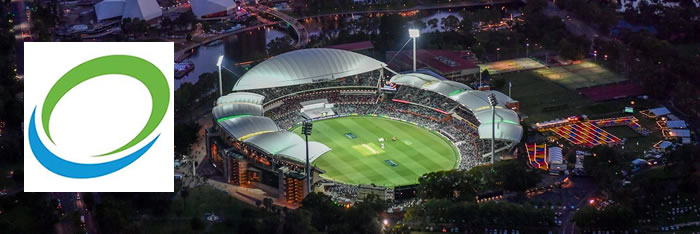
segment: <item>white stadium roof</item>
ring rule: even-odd
[[[472,90],[469,86],[457,82],[446,80],[440,80],[431,76],[419,73],[410,73],[406,74],[400,74],[392,77],[390,82],[430,91],[443,95],[455,101],[473,112],[480,124],[478,130],[481,139],[490,139],[492,136],[492,115],[491,106],[488,100],[488,95],[493,93],[497,99],[498,103],[495,113],[496,118],[495,135],[497,139],[513,142],[517,142],[521,139],[523,132],[519,117],[515,111],[505,108],[505,103],[513,101],[512,98],[498,91],[491,90],[487,91]]]
[[[190,0],[191,8],[195,16],[200,17],[220,12],[232,10],[236,7],[236,3],[232,0]]]
[[[220,97],[217,101],[217,105],[212,109],[212,113],[219,127],[223,129],[228,135],[246,144],[251,145],[268,154],[277,156],[300,162],[305,162],[306,149],[306,145],[304,141],[301,137],[291,132],[281,130],[273,120],[267,117],[262,116],[263,112],[262,103],[265,97],[259,94],[244,92],[237,92]],[[311,162],[332,149],[321,143],[320,142],[309,142],[309,156]]]
[[[442,80],[427,74],[419,73],[409,73],[405,74],[401,74],[397,75],[391,78],[390,82],[401,85],[404,85],[416,88],[427,90],[441,94],[445,96],[450,96],[453,92],[461,90],[472,90],[472,88],[467,85],[457,82],[449,80]]]
[[[285,156],[285,157],[293,159],[299,162],[305,162],[305,153],[306,151],[305,144],[297,144],[292,146],[288,147],[281,151],[276,154],[278,155]],[[329,147],[319,142],[313,141],[309,141],[309,161],[312,162],[322,155],[331,150]]]
[[[435,77],[426,74],[420,73],[409,73],[407,74],[401,74],[393,76],[390,80],[391,83],[399,84],[401,85],[405,85],[417,88],[421,88],[427,83],[434,81],[439,81],[439,79]]]
[[[228,103],[224,105],[218,105],[212,109],[212,113],[215,119],[222,120],[228,118],[232,118],[244,116],[262,116],[263,112],[263,106],[259,105],[247,103]]]
[[[244,140],[244,142],[251,144],[262,150],[266,151],[268,154],[281,156],[300,162],[305,162],[305,152],[306,146],[304,140],[299,136],[294,133],[286,131],[279,131],[277,132],[273,132],[257,135]],[[311,141],[309,144],[309,161],[312,162],[326,152],[330,151],[330,148],[320,143]]]
[[[383,68],[386,64],[367,56],[354,52],[342,50],[326,48],[314,48],[297,50],[285,53],[269,59],[259,64],[251,69],[240,78],[232,90],[236,91],[279,87],[311,83],[331,80],[360,74]]]
[[[274,132],[280,130],[274,121],[269,118],[261,116],[243,116],[235,118],[227,119],[221,121],[217,121],[218,125],[226,131],[230,136],[240,140],[242,140],[255,135],[267,132]]]
[[[228,103],[249,103],[258,105],[262,105],[265,98],[264,96],[256,93],[244,92],[234,92],[236,93],[231,93],[221,97],[217,99],[217,105],[220,105]]]
[[[441,81],[436,81],[428,83],[427,84],[423,86],[423,89],[429,90],[440,94],[444,96],[448,96],[454,92],[465,90],[472,90],[470,87],[464,84],[458,82],[447,80],[443,80]]]

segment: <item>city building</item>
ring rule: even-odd
[[[154,23],[158,21],[162,15],[162,10],[156,0],[105,0],[94,5],[96,15],[98,21],[102,21],[117,18],[122,19],[129,18],[145,20],[150,23]]]
[[[190,3],[192,11],[197,18],[201,20],[204,19],[219,19],[223,17],[226,17],[236,12],[237,7],[236,4],[233,0],[191,0]]]
[[[427,68],[446,78],[453,80],[470,76],[478,75],[479,71],[479,67],[473,62],[472,57],[473,55],[468,51],[431,50],[418,49],[416,52],[416,68]],[[405,50],[398,53],[395,51],[390,51],[386,52],[386,58],[390,61],[388,64],[390,68],[399,71],[413,70],[413,50]]]

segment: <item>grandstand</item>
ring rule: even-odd
[[[318,186],[331,189],[344,199],[357,199],[356,185],[373,184],[390,187],[415,184],[422,173],[453,168],[468,169],[489,161],[491,136],[496,138],[497,153],[510,150],[519,142],[523,132],[518,114],[508,105],[516,101],[497,91],[477,91],[464,84],[418,73],[396,74],[382,62],[354,52],[325,48],[316,48],[292,51],[269,59],[252,68],[238,80],[230,94],[220,97],[212,110],[215,127],[207,131],[207,155],[225,155],[223,160],[212,161],[223,174],[225,182],[237,185],[251,185],[261,188],[271,196],[292,203],[301,202],[308,186]],[[301,113],[304,108],[318,103],[332,110],[333,115],[305,115],[318,122],[320,130],[315,127],[309,143],[312,185],[305,184],[305,144],[297,128],[305,119]],[[351,160],[372,155],[362,155],[361,150],[372,151],[376,155],[387,155],[372,161],[360,160],[349,170],[346,165]],[[496,121],[492,123],[492,110],[486,97],[493,93],[500,103],[495,107]],[[344,124],[327,124],[335,131],[323,130],[323,124],[341,121],[348,122],[352,129],[340,129]],[[397,91],[385,92],[380,89],[387,81],[397,86]],[[381,119],[386,124],[374,125],[372,120],[362,125],[352,121],[365,121],[369,118]],[[341,141],[356,142],[367,145],[359,150],[352,149],[356,144],[337,143]],[[386,148],[378,146],[377,138],[386,138]],[[446,158],[425,160],[438,154]],[[425,144],[429,141],[444,142],[440,144]],[[395,175],[402,178],[382,180]],[[387,73],[394,73],[390,79],[385,78]],[[413,132],[402,136],[397,132]]]

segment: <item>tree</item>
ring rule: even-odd
[[[509,160],[505,161],[502,161],[495,165],[495,169],[498,175],[502,178],[503,184],[503,189],[514,192],[522,193],[528,189],[536,186],[539,181],[541,180],[541,176],[537,172],[533,170],[529,170],[523,164],[516,160]]]
[[[573,219],[578,227],[586,229],[597,228],[595,229],[618,230],[624,230],[635,227],[637,221],[635,213],[631,208],[619,204],[597,209],[592,206],[586,206],[575,213]]]
[[[448,199],[464,201],[475,201],[476,192],[469,177],[464,172],[455,170],[450,170],[448,171],[442,171],[427,173],[419,178],[418,193],[419,197],[426,199]]]
[[[473,13],[469,12],[462,14],[462,20],[458,23],[460,24],[459,27],[464,31],[468,33],[472,33],[471,32],[474,27],[474,17]]]
[[[321,193],[309,193],[304,199],[301,204],[301,209],[304,209],[310,211],[312,215],[312,224],[316,230],[323,231],[327,231],[329,227],[335,224],[340,220],[340,216],[342,211],[341,207],[335,205],[329,196]]]
[[[598,182],[600,187],[607,187],[612,184],[622,176],[620,171],[629,167],[625,162],[623,155],[612,148],[607,146],[596,146],[591,151],[593,156],[584,157],[584,168],[585,172]]]
[[[295,49],[293,45],[290,43],[293,43],[292,39],[288,36],[277,38],[269,42],[267,46],[268,55],[273,56],[288,52]]]
[[[101,203],[97,206],[96,213],[97,220],[101,230],[106,233],[121,233],[121,232],[127,224],[128,222],[127,216],[129,212],[129,207],[124,201],[116,200],[108,196],[102,196]]]
[[[175,145],[175,152],[178,154],[186,155],[190,154],[191,145],[197,141],[198,137],[198,132],[200,128],[198,124],[190,122],[184,123],[175,125],[175,137],[174,141]]]
[[[312,215],[309,211],[302,209],[298,209],[288,213],[285,217],[285,220],[283,228],[283,233],[298,234],[312,233],[315,232],[311,223],[311,219]]]
[[[528,15],[538,13],[547,6],[548,2],[549,1],[543,0],[528,0],[524,9],[524,10]]]
[[[437,18],[433,18],[429,20],[428,20],[427,24],[433,29],[437,28],[438,25],[437,25],[439,21]]]
[[[541,208],[537,209],[528,205],[523,205],[506,202],[489,202],[478,204],[474,201],[468,202],[457,202],[445,199],[431,199],[426,202],[418,206],[410,207],[404,217],[404,223],[416,227],[450,224],[455,226],[467,233],[472,233],[483,232],[484,228],[494,227],[527,229],[534,233],[546,232],[549,227],[553,224],[554,214],[550,209]]]
[[[408,33],[406,29],[406,23],[404,18],[397,14],[386,14],[381,17],[379,27],[379,35],[373,39],[375,39],[374,44],[377,49],[382,52],[399,49],[402,43],[396,41],[404,41],[400,38],[408,38]]]
[[[481,73],[482,73],[481,75],[481,79],[484,81],[489,81],[491,76],[488,69],[484,69]]]
[[[426,28],[427,28],[427,27],[426,23],[419,19],[414,21],[413,22],[413,27],[417,29],[422,30]]]
[[[52,204],[57,204],[57,201],[49,201],[47,197],[47,193],[26,193],[20,192],[10,195],[0,196],[0,207],[3,212],[0,219],[0,229],[5,233],[50,233],[55,231],[54,224],[58,222],[58,218],[55,212],[57,207]]]
[[[264,209],[268,212],[272,212],[273,206],[273,200],[271,198],[265,197],[262,204]]]
[[[180,192],[180,195],[183,199],[183,211],[186,207],[186,202],[187,198],[189,195],[189,191],[187,187],[183,187]]]
[[[93,210],[95,207],[95,201],[94,196],[92,192],[86,192],[82,193],[82,198],[85,204],[89,210]]]
[[[562,38],[559,42],[559,52],[561,56],[566,59],[577,60],[583,59],[585,57],[587,49],[589,45],[588,41],[583,37],[570,37],[568,38]]]
[[[17,184],[23,184],[24,180],[24,173],[22,169],[17,169],[13,171],[12,177],[13,181]]]
[[[202,220],[200,218],[196,217],[192,217],[190,220],[190,228],[195,231],[198,231],[203,229],[204,228],[204,224]]]
[[[448,31],[452,31],[456,30],[460,23],[459,19],[455,16],[453,15],[449,15],[448,17],[442,18],[441,23],[444,30]]]

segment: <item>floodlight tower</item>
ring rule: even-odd
[[[496,113],[495,112],[495,108],[498,103],[497,99],[493,93],[491,93],[488,97],[489,102],[491,106],[492,112],[492,123],[491,121],[492,129],[492,138],[491,151],[492,155],[491,159],[492,169],[493,167],[495,155],[495,117]]]
[[[311,181],[310,179],[311,175],[310,170],[309,155],[309,151],[308,136],[311,135],[312,131],[312,124],[310,120],[308,120],[303,123],[302,128],[302,132],[304,136],[305,134],[306,150],[306,167],[305,167],[307,187],[307,193],[311,193]]]
[[[416,40],[420,35],[420,31],[417,29],[409,29],[409,35],[413,40],[413,72],[416,72]]]
[[[222,77],[221,69],[222,67],[222,61],[224,57],[224,55],[220,55],[217,62],[218,71],[219,81],[220,96],[223,96]]]

